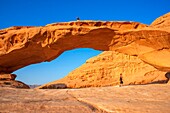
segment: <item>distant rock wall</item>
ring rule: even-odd
[[[119,85],[119,77],[122,72],[124,85],[135,84],[140,84],[159,83],[166,83],[166,81],[165,72],[160,71],[148,64],[147,64],[141,60],[136,56],[132,56],[116,52],[110,51],[106,51],[95,57],[88,59],[85,64],[84,64],[68,74],[67,76],[62,79],[46,84],[40,87],[41,88],[50,86],[52,84],[57,84],[62,83],[68,85],[66,86],[72,88],[91,87],[110,86]]]

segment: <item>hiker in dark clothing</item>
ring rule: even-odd
[[[75,18],[78,20],[76,21],[80,21],[80,18],[79,17]]]
[[[165,75],[166,79],[167,78],[166,82],[167,84],[170,79],[170,72],[167,72]]]
[[[120,77],[120,83],[119,87],[121,87],[123,84],[123,77],[121,72]]]

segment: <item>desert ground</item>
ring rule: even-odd
[[[170,85],[166,84],[149,84],[147,85],[134,85],[118,87],[119,86],[107,87],[94,87],[90,88],[72,89],[20,89],[1,87],[0,90],[0,113],[170,113]]]

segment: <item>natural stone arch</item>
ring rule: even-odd
[[[170,49],[170,33],[165,29],[150,27],[146,25],[135,22],[107,22],[85,21],[80,21],[76,22],[72,22],[51,24],[43,27],[13,27],[2,30],[0,30],[0,73],[10,73],[25,66],[32,64],[46,61],[50,61],[58,57],[62,52],[73,49],[78,48],[92,48],[97,50],[110,51],[108,50],[116,51],[124,53],[131,55],[137,55],[141,59],[147,63],[159,69],[159,70],[170,71],[170,63],[169,65],[170,52],[169,47]],[[166,56],[168,58],[161,59],[158,57],[153,57],[156,55],[162,57]]]

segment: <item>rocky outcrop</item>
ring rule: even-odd
[[[119,85],[119,77],[122,72],[124,85],[135,84],[139,84],[160,83],[165,83],[167,82],[167,78],[165,76],[165,72],[157,70],[157,69],[150,65],[145,63],[136,56],[132,56],[116,52],[110,51],[106,51],[95,57],[88,59],[85,64],[84,64],[78,68],[71,72],[65,77],[64,78],[44,85],[39,87],[40,88],[47,88],[54,84],[66,84],[68,88],[74,88],[91,87],[110,86]]]
[[[0,87],[6,87],[19,88],[29,89],[29,86],[23,83],[24,82],[17,81],[15,80],[16,76],[15,74],[0,74]]]
[[[170,20],[170,13],[168,13],[158,18],[153,22],[151,22],[153,23],[149,26],[159,28],[163,28],[165,31],[167,29],[169,32]]]
[[[163,27],[160,25],[169,22],[169,14],[166,14],[167,18],[165,18],[163,23],[159,23],[159,27],[155,24],[158,20],[149,26],[135,22],[112,22],[90,21],[83,21],[60,23],[50,24],[46,26],[42,27],[13,27],[1,30],[0,31],[0,73],[10,73],[16,70],[31,64],[38,63],[46,61],[50,61],[58,57],[62,52],[73,49],[78,48],[93,48],[93,49],[106,51],[110,50],[128,54],[128,55],[139,56],[140,59],[153,66],[160,70],[166,71],[170,71],[170,65],[169,61],[170,55],[170,31],[168,30],[169,26]]]
[[[15,74],[0,74],[0,80],[15,80],[16,76]]]
[[[0,87],[4,87],[17,88],[25,89],[29,89],[29,86],[22,82],[18,81],[13,81],[3,80],[5,81],[0,81]]]
[[[52,84],[46,85],[43,87],[40,86],[39,88],[42,89],[64,89],[68,88],[66,84],[62,83],[54,83],[56,84]]]

